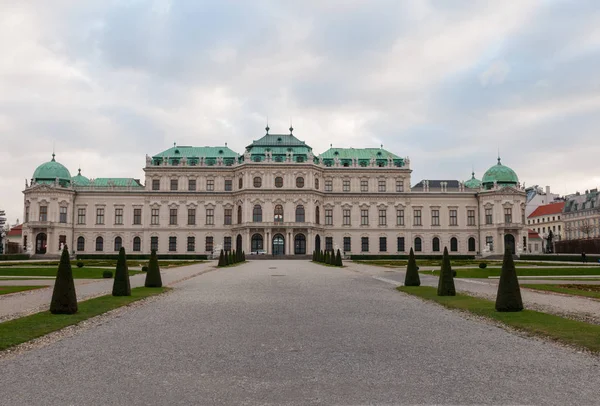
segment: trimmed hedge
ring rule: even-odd
[[[364,255],[351,255],[351,260],[393,260],[397,259],[402,260],[409,259],[409,255],[405,254],[393,255]],[[439,260],[443,259],[443,255],[415,255],[415,259],[434,260]],[[453,260],[474,260],[476,256],[472,255],[455,255],[450,254],[449,257]]]
[[[31,257],[27,254],[4,254],[0,255],[0,261],[4,261],[21,260],[29,260],[30,258]]]
[[[192,254],[188,255],[184,254],[157,254],[157,258],[160,260],[205,260],[209,259],[207,255]],[[118,254],[77,254],[77,259],[80,260],[87,259],[118,260]],[[135,254],[126,256],[130,260],[150,260],[150,254]]]
[[[569,255],[560,255],[554,254],[538,255],[534,255],[524,254],[519,257],[520,260],[530,260],[553,261],[578,262],[582,261],[581,255],[575,255],[577,254]],[[588,254],[586,253],[587,262],[598,262],[600,259],[600,255]]]

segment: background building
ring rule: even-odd
[[[574,195],[567,196],[564,208],[564,220],[565,238],[569,240],[574,239],[591,238],[600,236],[600,195],[596,189],[591,189],[583,194],[577,193]]]
[[[528,216],[527,223],[528,227],[530,227],[530,247],[531,245],[531,233],[532,231],[537,233],[541,239],[540,252],[553,252],[553,246],[551,246],[549,251],[547,244],[550,233],[552,231],[552,243],[562,240],[564,237],[564,229],[563,212],[565,205],[564,201],[557,202],[539,206]]]

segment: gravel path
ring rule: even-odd
[[[144,305],[132,308],[92,328],[44,347],[10,358],[0,360],[0,386],[3,390],[2,403],[13,405],[138,405],[241,404],[245,405],[376,404],[520,404],[565,405],[597,404],[600,379],[600,359],[543,341],[521,337],[494,326],[395,291],[392,286],[364,273],[321,266],[304,261],[260,261],[207,273],[178,284],[176,290]]]

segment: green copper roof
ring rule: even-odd
[[[70,184],[71,180],[71,176],[67,168],[61,164],[55,161],[55,155],[53,152],[52,156],[52,160],[38,166],[33,175],[33,180],[38,183],[49,183],[53,182],[58,178],[60,184],[64,186]]]
[[[343,165],[352,165],[352,160],[357,158],[359,166],[369,166],[372,159],[374,159],[377,165],[387,165],[388,159],[392,159],[395,166],[404,166],[404,159],[382,148],[331,148],[318,156],[320,157],[326,165],[330,164],[335,161],[336,158],[340,160]]]
[[[465,180],[464,186],[468,188],[477,189],[479,189],[481,186],[482,182],[474,177],[474,172],[472,172],[472,178],[466,181]]]
[[[90,182],[88,178],[82,175],[81,174],[81,169],[78,169],[78,174],[71,179],[73,184],[76,186],[89,186]]]
[[[510,168],[501,164],[500,157],[498,157],[498,163],[486,171],[482,179],[483,186],[487,189],[492,189],[494,182],[500,185],[516,185],[518,182],[518,178],[515,172]]]
[[[131,178],[97,178],[90,181],[89,186],[100,187],[112,187],[110,186],[119,187],[139,187],[143,188],[143,187],[138,180]]]
[[[238,155],[237,153],[226,146],[219,146],[213,147],[207,146],[203,147],[181,146],[175,146],[152,157],[153,160],[156,165],[160,165],[164,158],[169,158],[169,165],[179,165],[183,157],[185,157],[189,165],[198,165],[200,158],[204,158],[209,165],[215,165],[217,158],[223,158],[226,164],[232,164],[237,159]]]
[[[292,134],[294,128],[290,126],[290,134],[268,134],[269,126],[266,127],[267,134],[262,137],[246,147],[247,153],[250,153],[252,161],[263,161],[266,157],[266,153],[270,152],[274,161],[285,161],[289,153],[293,154],[295,162],[305,162],[308,154],[312,151],[311,147],[305,144],[305,142],[298,139]]]

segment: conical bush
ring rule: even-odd
[[[65,245],[62,252],[53,291],[50,307],[50,312],[53,314],[72,314],[77,313],[78,309],[76,294],[68,249],[66,245]]]
[[[420,278],[413,249],[412,247],[410,250],[408,263],[406,272],[404,286],[420,286]]]
[[[520,289],[520,288],[512,255],[509,249],[506,249],[504,255],[502,269],[499,282],[497,296],[495,305],[495,309],[500,312],[515,312],[524,310]]]
[[[113,285],[112,296],[131,296],[131,290],[128,270],[125,250],[124,247],[121,247],[118,257]]]
[[[146,275],[144,287],[162,287],[162,280],[156,252],[156,250],[152,250]]]
[[[439,278],[437,296],[455,296],[456,294],[453,275],[451,267],[450,260],[448,252],[447,247],[445,247],[443,256],[442,265]]]

